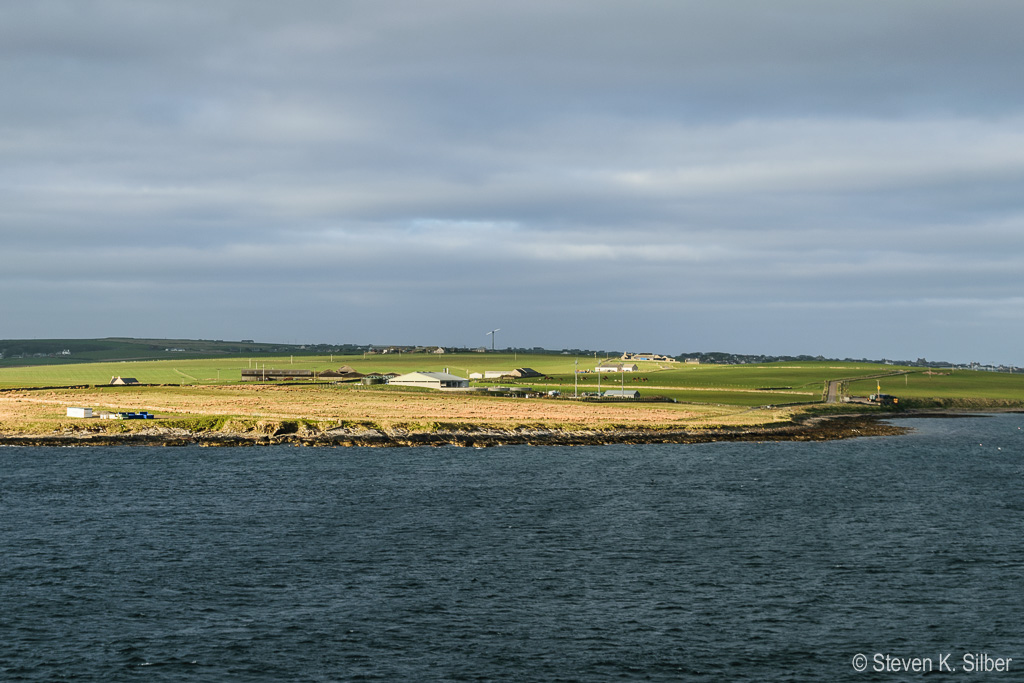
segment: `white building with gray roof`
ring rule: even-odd
[[[417,371],[394,377],[388,381],[388,385],[423,387],[437,389],[468,388],[470,380],[444,372],[433,372]]]

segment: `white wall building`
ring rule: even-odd
[[[388,385],[423,387],[437,389],[460,388],[468,388],[470,380],[443,372],[412,372],[389,379]]]
[[[603,393],[603,396],[609,398],[639,398],[639,391],[635,390],[628,390],[616,389],[614,390],[608,390]]]
[[[625,363],[603,363],[595,367],[596,372],[637,372],[639,367],[635,364]]]

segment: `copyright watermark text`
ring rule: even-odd
[[[943,653],[933,657],[927,656],[907,656],[885,653],[876,653],[869,655],[858,653],[852,657],[852,666],[856,672],[897,673],[928,673],[935,672],[958,673],[985,673],[1006,672],[1010,670],[1013,658],[993,656],[986,653],[964,653],[958,656],[953,653]]]

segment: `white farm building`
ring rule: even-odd
[[[639,368],[636,364],[628,363],[601,363],[595,367],[596,372],[637,372]]]
[[[388,385],[423,387],[437,389],[460,388],[468,388],[470,380],[443,372],[412,372],[389,379]]]
[[[608,398],[631,398],[629,399],[639,398],[640,394],[639,391],[633,390],[627,390],[618,389],[614,390],[608,390],[603,393],[603,397]]]

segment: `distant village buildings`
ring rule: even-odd
[[[416,354],[427,353],[441,355],[449,352],[444,347],[436,346],[417,346],[413,347],[397,346],[391,346],[384,348],[370,348],[365,351],[365,355],[390,354],[417,353]]]
[[[647,353],[638,353],[624,352],[621,357],[621,360],[626,361],[643,361],[666,362],[679,362],[674,358],[663,354]]]

